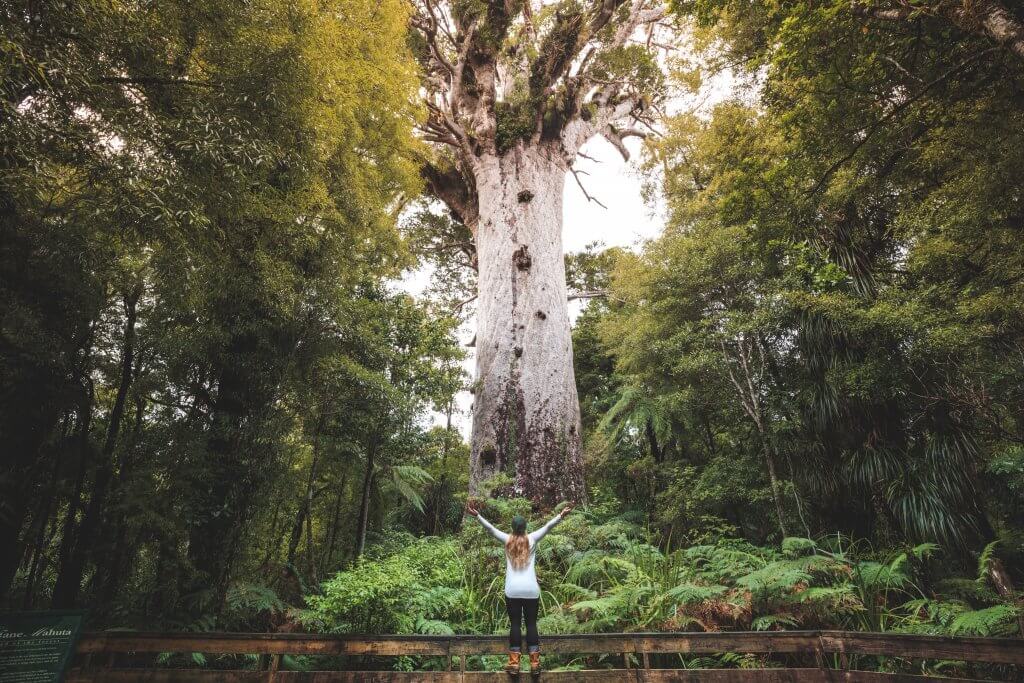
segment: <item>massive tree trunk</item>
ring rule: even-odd
[[[615,0],[570,4],[534,25],[534,1],[485,0],[479,3],[413,1],[411,25],[423,42],[418,55],[428,116],[421,128],[423,139],[438,146],[438,156],[425,162],[422,172],[428,189],[474,236],[478,276],[477,376],[475,383],[470,489],[475,494],[493,474],[508,473],[514,484],[499,493],[525,496],[542,508],[566,499],[579,502],[585,495],[580,448],[580,416],[574,374],[561,238],[563,184],[580,149],[591,137],[602,136],[628,159],[624,138],[646,135],[637,125],[652,126],[651,107],[663,94],[649,79],[636,79],[632,69],[607,68],[622,61],[623,49],[639,44],[654,64],[653,46],[673,39],[654,35],[667,10],[660,0]]]
[[[514,477],[513,492],[544,505],[553,505],[563,498],[578,500],[583,497],[579,407],[574,372],[562,243],[562,200],[566,165],[554,144],[518,144],[504,155],[481,158],[476,175],[480,212],[476,238],[479,268],[476,378],[471,459],[471,490],[475,492],[483,481],[502,471]]]

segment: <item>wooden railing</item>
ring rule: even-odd
[[[655,683],[690,681],[730,683],[801,683],[815,681],[894,683],[926,680],[922,676],[857,670],[876,667],[884,659],[967,662],[962,668],[974,675],[976,665],[985,665],[996,680],[1024,680],[1024,639],[959,638],[831,631],[795,632],[646,633],[544,636],[541,642],[545,655],[608,655],[602,663],[611,662],[619,668],[543,672],[544,683],[633,681]],[[88,634],[79,642],[77,663],[66,680],[70,683],[102,682],[263,683],[493,683],[509,676],[504,673],[467,670],[467,657],[504,654],[508,642],[500,636],[346,636],[219,633],[213,634],[108,632]],[[156,668],[156,653],[191,653],[260,655],[260,670],[197,668]],[[681,654],[689,657],[720,653],[762,654],[761,664],[782,662],[787,668],[699,669],[669,668],[682,666]],[[282,655],[344,657],[343,666],[360,665],[363,670],[294,672],[280,670]],[[401,656],[436,657],[442,670],[414,672],[367,669],[387,666],[385,658]],[[945,678],[954,681],[979,680],[972,678]]]

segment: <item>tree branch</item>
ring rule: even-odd
[[[421,169],[421,175],[425,181],[429,192],[444,203],[456,219],[463,223],[475,237],[477,223],[479,215],[475,188],[471,187],[463,173],[453,166],[443,168],[431,162],[425,162]]]
[[[812,195],[817,194],[827,183],[835,172],[853,158],[858,152],[884,124],[925,95],[929,90],[962,70],[985,55],[997,51],[1001,48],[990,48],[974,55],[964,60],[950,70],[926,84],[916,93],[896,106],[870,126],[862,137],[857,141],[849,152],[831,165],[808,193]]]
[[[589,194],[579,178],[579,174],[584,172],[576,170],[570,165],[568,170],[572,173],[577,183],[587,200],[597,204],[603,208],[607,209],[608,207],[599,200]]]

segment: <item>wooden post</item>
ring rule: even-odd
[[[827,669],[824,654],[824,648],[819,634],[815,647],[814,652],[816,664],[819,669]]]
[[[267,679],[268,683],[272,683],[276,678],[276,672],[280,669],[281,654],[275,654],[271,656],[268,671],[268,675]]]

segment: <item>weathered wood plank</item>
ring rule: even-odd
[[[819,646],[819,640],[816,633],[802,632],[729,632],[723,633],[647,634],[637,634],[634,638],[637,651],[653,653],[707,653],[730,652],[755,653],[813,653]]]
[[[591,636],[541,636],[541,648],[544,653],[559,654],[582,654],[635,652],[635,638],[628,634],[599,634]],[[486,654],[504,654],[508,652],[508,639],[502,636],[460,637],[456,636],[451,639],[451,654],[481,655]],[[523,646],[524,652],[526,648],[525,642]]]
[[[827,671],[816,669],[652,669],[641,672],[640,683],[815,683],[829,680]]]
[[[943,659],[1024,665],[1024,639],[950,637],[876,633],[864,633],[823,631],[820,637],[825,651],[849,654],[860,654],[922,659]]]
[[[910,675],[852,671],[809,669],[775,669],[753,670],[727,669],[698,669],[694,670],[662,669],[643,670],[633,669],[571,671],[545,671],[540,679],[545,683],[695,683],[922,683],[928,681],[942,681],[946,683],[971,683],[968,679],[930,678]],[[502,672],[460,672],[322,671],[318,672],[276,672],[272,683],[498,683],[517,680]],[[167,669],[155,671],[143,671],[132,668],[89,673],[72,672],[66,680],[70,683],[269,683],[271,673],[254,671],[222,672],[186,669],[182,670]],[[517,678],[522,683],[532,680],[526,671]]]
[[[131,682],[150,683],[271,683],[270,673],[257,671],[217,671],[182,669],[163,669],[155,670],[133,669],[95,669],[87,671],[70,670],[65,677],[65,683],[126,683]],[[274,678],[274,683],[279,679]]]
[[[802,669],[727,670],[652,670],[648,672],[642,672],[641,683],[677,683],[681,682],[704,683],[879,683],[926,683],[930,681],[938,683],[980,683],[971,679],[951,678],[939,678],[902,674],[806,668]]]
[[[872,672],[831,670],[827,669],[805,668],[801,669],[725,670],[653,670],[647,672],[642,672],[641,683],[705,683],[902,683],[925,683],[930,681],[938,683],[980,683],[972,679],[927,677],[914,675]]]
[[[828,680],[838,683],[926,683],[930,682],[939,683],[980,683],[977,679],[937,677],[929,677],[918,675],[860,671],[831,671],[832,678]]]
[[[77,651],[81,654],[104,652],[127,652],[146,653],[169,652],[197,652],[223,654],[294,654],[317,655],[373,655],[386,656],[409,655],[432,655],[443,656],[448,654],[448,638],[428,636],[388,636],[384,637],[364,636],[334,636],[299,634],[161,633],[107,632],[109,633],[87,634],[80,639]]]
[[[965,638],[825,631],[819,632],[652,633],[545,636],[542,641],[542,649],[549,654],[641,653],[705,653],[728,652],[772,653],[837,653],[843,658],[855,654],[927,659],[945,659],[1024,665],[1024,639]],[[393,656],[404,655],[438,656],[500,654],[507,650],[507,642],[503,636],[338,636],[314,634],[156,633],[109,632],[88,634],[79,641],[78,652],[86,657],[102,654],[110,657],[118,653],[196,652],[217,654]]]
[[[360,683],[364,682],[369,683],[463,683],[464,680],[459,672],[409,672],[365,671],[349,671],[345,672],[280,672],[272,683]],[[498,677],[508,680],[508,674],[498,673]],[[499,679],[491,679],[491,683]]]
[[[197,652],[227,654],[282,654],[395,656],[399,655],[500,654],[507,651],[507,640],[502,636],[335,636],[315,634],[155,633],[110,632],[85,634],[77,647],[80,654],[127,652]],[[580,654],[622,652],[675,652],[704,653],[734,651],[739,652],[812,652],[818,641],[816,632],[733,632],[729,633],[656,633],[572,635],[545,636],[542,640],[543,651],[553,653]]]

